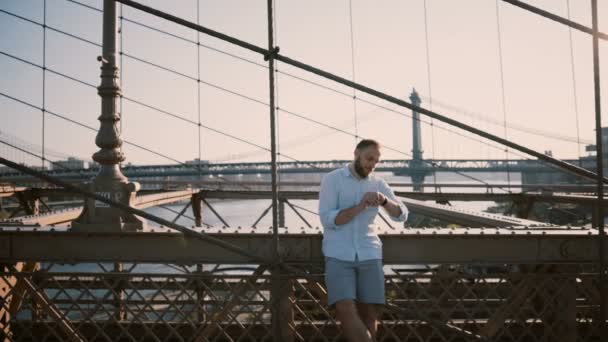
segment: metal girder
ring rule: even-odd
[[[595,263],[598,257],[597,230],[561,228],[549,230],[502,228],[421,229],[379,230],[384,247],[384,263],[391,264],[478,263]],[[35,261],[45,261],[69,263],[86,262],[132,262],[181,264],[220,263],[246,264],[255,262],[248,258],[229,251],[202,240],[187,237],[182,234],[164,231],[113,233],[82,233],[63,230],[28,229],[2,228],[0,232],[0,262]],[[322,235],[319,229],[302,229],[299,235],[296,230],[281,228],[281,252],[284,261],[291,263],[320,263],[324,260],[321,250]],[[272,235],[270,230],[262,233],[254,233],[260,229],[240,228],[215,228],[198,230],[249,251],[272,258]]]
[[[55,211],[37,215],[30,215],[18,217],[12,219],[4,220],[0,221],[0,224],[8,224],[6,223],[28,226],[36,225],[41,226],[46,226],[64,223],[69,222],[75,219],[82,211],[82,207],[78,207],[74,208]]]
[[[12,196],[17,192],[24,191],[28,189],[25,187],[16,186],[8,184],[0,184],[0,197],[8,197]]]
[[[544,222],[521,219],[513,217],[495,214],[486,213],[479,211],[459,209],[447,205],[435,204],[401,197],[402,202],[407,206],[409,211],[453,223],[475,227],[498,227],[521,226],[549,227],[554,226],[549,223]]]
[[[134,207],[141,209],[172,203],[188,200],[190,200],[192,194],[196,192],[196,190],[188,190],[183,190],[177,191],[165,192],[154,194],[139,196],[138,195],[135,199]]]
[[[82,211],[82,207],[77,207],[75,208],[67,209],[45,213],[46,214],[24,216],[8,220],[4,220],[0,221],[0,224],[4,223],[17,224],[25,226],[37,225],[42,226],[47,226],[69,222],[77,218]],[[142,209],[177,202],[185,200],[189,200],[195,190],[181,190],[180,191],[176,191],[153,194],[141,196],[137,196],[135,200],[135,208]]]

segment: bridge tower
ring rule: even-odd
[[[420,115],[416,110],[412,110],[412,160],[410,166],[413,169],[409,173],[412,180],[413,190],[419,192],[423,190],[422,186],[427,172],[422,170],[424,165],[423,158],[423,153],[421,140]],[[412,104],[417,107],[421,105],[421,100],[414,87],[409,98]]]
[[[88,185],[90,191],[107,198],[126,205],[131,205],[139,188],[139,183],[130,183],[120,170],[119,163],[126,159],[121,149],[122,143],[119,124],[122,115],[116,111],[121,91],[118,81],[118,68],[116,62],[117,49],[116,38],[117,29],[116,20],[116,3],[112,0],[104,0],[103,23],[103,39],[102,56],[97,58],[101,63],[101,83],[97,90],[101,98],[101,113],[99,117],[100,127],[94,143],[101,149],[93,154],[93,159],[101,165],[100,171]],[[101,202],[91,199],[86,199],[83,212],[73,223],[72,230],[105,232],[109,231],[132,231],[144,229],[144,222],[135,216]]]

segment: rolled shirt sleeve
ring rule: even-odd
[[[403,222],[407,220],[408,214],[408,210],[404,203],[396,197],[392,189],[388,185],[385,180],[381,180],[379,190],[385,196],[391,200],[399,206],[401,210],[401,215],[395,217],[389,214],[388,216],[394,221]]]
[[[324,228],[329,229],[335,229],[339,227],[335,223],[336,217],[340,211],[338,204],[337,180],[334,174],[327,174],[322,180],[319,195],[319,210],[318,210],[321,222]]]

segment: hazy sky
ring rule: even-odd
[[[569,28],[505,3],[493,0],[425,0],[375,1],[352,0],[352,33],[349,1],[318,0],[314,1],[276,0],[276,38],[282,54],[406,100],[414,86],[423,98],[422,106],[433,110],[540,151],[550,150],[559,158],[574,158],[584,151],[584,144],[594,141],[594,110],[591,37],[573,29],[571,46]],[[197,54],[197,33],[119,4],[118,11],[124,14],[118,42],[122,52],[122,86],[125,99],[122,103],[123,139],[181,161],[202,157],[214,161],[270,161],[270,153],[253,145],[269,148],[268,74],[263,57],[202,34],[199,58]],[[57,72],[99,86],[99,64],[96,59],[101,52],[102,13],[65,0],[46,0],[46,40],[41,27],[0,11],[0,70],[0,93],[22,100],[49,111],[97,129],[101,103],[95,89],[52,73]],[[352,90],[278,62],[278,118],[280,154],[300,160],[350,159],[356,134],[381,140],[387,147],[382,158],[409,159],[411,152],[411,112],[358,92],[361,101],[353,102]],[[267,44],[266,0],[178,1],[142,1],[142,3],[194,22],[198,19],[201,25],[266,48]],[[423,117],[423,142],[425,158],[505,158],[504,150],[495,144],[436,122],[432,128],[428,118]],[[44,141],[49,157],[74,156],[87,159],[98,149],[94,144],[95,132],[47,113],[44,124]],[[0,139],[29,144],[32,149],[42,145],[43,119],[40,111],[0,95]],[[589,0],[536,0],[529,3],[567,18],[568,2],[572,19],[586,26],[592,26]],[[1,0],[0,9],[42,24],[44,19],[43,0]],[[125,144],[126,161],[138,164],[161,164],[174,162]],[[603,94],[608,88],[607,43],[600,41]],[[130,100],[141,102],[216,130],[199,129],[197,125],[174,118]],[[608,3],[600,1],[600,30],[608,32]],[[48,68],[43,86],[42,69],[11,58],[8,54]],[[288,76],[293,75],[339,90],[342,94]],[[498,32],[502,46],[502,72],[504,76],[504,107]],[[88,5],[100,9],[102,0],[81,0]],[[0,147],[0,154],[18,158],[8,147]],[[177,39],[139,24],[166,31],[186,39]],[[186,77],[149,65],[153,63],[191,77]],[[88,40],[94,45],[63,34],[57,30]],[[605,114],[608,105],[607,95],[601,99]],[[521,153],[510,153],[509,158],[521,158]],[[581,143],[577,144],[577,125]],[[203,81],[198,90],[197,78]],[[506,115],[507,129],[502,125]],[[232,137],[252,142],[247,144]],[[500,22],[497,26],[497,5]]]

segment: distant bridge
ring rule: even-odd
[[[543,173],[564,173],[538,160],[512,160],[500,159],[496,160],[474,159],[435,159],[422,162],[413,160],[385,160],[378,162],[376,172],[391,172],[396,175],[411,176],[419,174],[430,175],[435,172],[486,172]],[[192,177],[200,175],[224,175],[267,174],[271,172],[271,162],[252,162],[250,163],[219,163],[147,165],[136,166],[128,165],[122,167],[123,174],[130,178],[170,177]],[[284,162],[278,163],[278,168],[281,173],[325,173],[347,164],[351,160],[320,160],[318,161],[310,161]],[[81,180],[93,178],[100,170],[96,167],[86,169],[52,170],[47,174],[66,179]],[[31,177],[12,170],[7,170],[1,173],[3,180],[15,182],[31,179]],[[591,170],[595,169],[592,161],[583,159],[583,166]],[[579,165],[579,160],[573,159],[564,161],[575,165]]]

